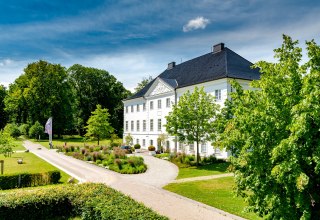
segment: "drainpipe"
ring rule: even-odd
[[[177,152],[177,139],[178,141],[177,136],[176,134],[175,139],[175,149],[174,150],[176,154]],[[175,97],[175,106],[177,103],[177,92],[175,87],[174,91]]]

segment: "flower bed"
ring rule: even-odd
[[[60,152],[64,152],[65,154],[81,160],[87,161],[91,161],[98,165],[117,172],[124,174],[132,174],[143,173],[148,169],[142,157],[130,156],[129,158],[126,154],[126,151],[118,147],[115,147],[112,149],[105,146],[85,146],[81,148],[78,146],[74,147],[74,146],[66,146],[58,148]]]

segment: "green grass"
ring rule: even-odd
[[[185,168],[179,168],[179,173],[177,177],[177,179],[188,178],[192,177],[205,176],[221,174],[228,173],[227,169],[230,164],[231,163],[224,162],[226,163],[217,163],[201,166],[196,167],[196,166],[189,167]]]
[[[15,140],[14,141],[15,146],[16,145],[13,149],[13,151],[23,150],[27,150],[26,149],[23,145],[23,141],[24,139],[20,137]]]
[[[25,172],[34,173],[38,173],[50,171],[54,170],[58,170],[58,168],[57,168],[31,153],[13,153],[11,157],[5,157],[2,155],[0,155],[0,160],[4,160],[4,174],[9,174]],[[61,170],[61,177],[60,182],[65,184],[70,177],[70,176]],[[18,164],[16,160],[20,158],[23,158],[23,164]]]
[[[181,183],[173,183],[168,185],[163,188],[167,190],[189,198],[219,209],[223,210],[230,213],[249,219],[262,219],[253,213],[246,213],[242,211],[246,205],[244,199],[240,197],[235,197],[232,191],[233,190],[234,182],[233,177],[225,177],[216,179],[201,181],[197,181]]]
[[[84,146],[84,144],[89,145],[97,145],[97,140],[88,140],[84,141],[84,138],[80,136],[76,135],[77,136],[65,136],[64,138],[58,139],[53,139],[53,143],[54,147],[61,146],[63,146],[65,142],[69,146],[73,145],[74,146]],[[49,148],[49,141],[48,139],[37,141],[33,139],[30,139],[33,141],[40,144],[44,147]],[[102,139],[104,140],[100,140],[99,143],[101,145],[108,145],[110,144],[110,140],[108,139]],[[122,139],[118,139],[117,142],[121,143],[122,141]]]

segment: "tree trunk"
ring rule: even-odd
[[[197,149],[196,156],[196,163],[198,167],[200,159],[199,150],[199,144],[197,140],[196,144],[197,142],[196,146],[197,144],[196,149]]]

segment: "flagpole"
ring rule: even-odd
[[[46,123],[45,128],[45,133],[48,133],[49,137],[49,144],[51,150],[53,148],[52,141],[52,117],[50,117]]]

